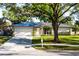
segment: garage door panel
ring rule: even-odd
[[[15,36],[27,36],[25,35],[29,36],[27,35],[32,35],[32,28],[30,27],[16,27],[15,30]]]

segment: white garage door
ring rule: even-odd
[[[34,28],[30,27],[15,27],[15,36],[23,37],[28,36],[32,36],[32,29]]]

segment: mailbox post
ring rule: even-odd
[[[43,38],[41,38],[41,47],[43,48],[44,47],[43,45],[44,41],[43,43]]]

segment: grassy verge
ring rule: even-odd
[[[9,40],[11,38],[8,36],[0,36],[0,44],[2,44]]]
[[[63,43],[71,44],[78,45],[79,43],[79,36],[59,36],[59,38],[62,44]],[[33,44],[37,44],[41,43],[41,37],[44,41],[44,43],[53,43],[53,36],[42,36],[40,37],[34,37],[32,41]]]
[[[59,38],[62,44],[63,43],[76,45],[79,45],[79,36],[77,35],[75,36],[59,36]],[[38,49],[45,49],[43,50],[50,49],[56,49],[59,50],[57,49],[62,50],[79,50],[79,46],[75,47],[65,46],[49,46],[51,45],[47,46],[44,46],[43,48],[39,45],[40,46],[34,46],[34,48]],[[40,44],[41,42],[41,37],[44,41],[44,43],[49,43],[49,44],[53,43],[53,36],[42,36],[40,37],[34,37],[32,41],[33,44]]]

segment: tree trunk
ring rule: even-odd
[[[75,36],[77,32],[75,29]]]
[[[54,36],[54,40],[53,41],[57,43],[60,43],[58,36],[58,31],[59,25],[56,23],[54,23],[53,26]]]

